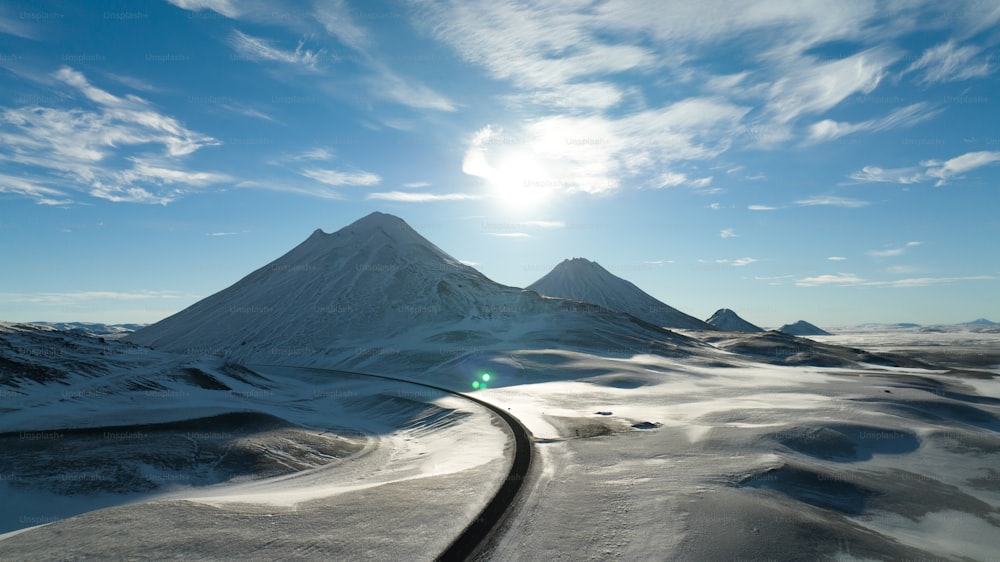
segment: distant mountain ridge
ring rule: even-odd
[[[289,252],[228,287],[159,322],[131,334],[126,340],[168,351],[222,354],[242,362],[354,367],[375,363],[401,365],[408,369],[445,362],[463,354],[486,350],[549,347],[606,351],[678,353],[678,348],[701,346],[698,342],[623,314],[560,299],[543,298],[534,292],[496,283],[426,240],[396,216],[375,212],[331,234],[318,230]]]
[[[666,304],[646,293],[630,282],[614,275],[597,263],[583,258],[572,258],[563,261],[547,274],[526,288],[542,295],[593,304],[610,310],[621,311],[658,326],[672,328],[707,330],[715,330],[715,327]]]
[[[29,324],[75,333],[99,337],[121,338],[146,326],[144,324],[112,324],[81,322],[32,322]]]

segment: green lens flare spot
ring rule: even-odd
[[[488,382],[490,380],[491,376],[489,373],[483,373],[481,377],[484,382]]]
[[[472,383],[472,387],[475,389],[479,389],[480,388],[480,384],[479,381],[473,381]]]

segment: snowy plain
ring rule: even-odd
[[[507,527],[482,560],[777,559],[893,560],[900,559],[990,560],[1000,548],[1000,386],[997,369],[967,373],[873,365],[857,368],[769,365],[721,350],[683,359],[641,354],[608,356],[553,349],[490,353],[476,351],[435,371],[392,374],[453,387],[508,410],[533,432],[537,457],[533,473]],[[234,391],[199,389],[178,383],[167,390],[186,393],[184,400],[150,399],[145,393],[112,390],[135,377],[136,369],[77,383],[45,400],[36,390],[30,411],[6,411],[0,418],[2,432],[46,433],[66,427],[164,422],[242,411],[273,415],[306,432],[328,432],[354,445],[343,457],[270,477],[251,471],[201,486],[176,473],[147,466],[144,475],[170,485],[143,495],[90,494],[92,505],[72,504],[66,508],[80,512],[109,505],[109,498],[127,504],[66,519],[52,511],[57,494],[36,490],[3,493],[20,503],[29,523],[49,516],[54,522],[0,538],[0,557],[45,553],[49,558],[94,555],[236,559],[257,552],[270,556],[433,559],[479,510],[504,476],[508,439],[482,408],[422,388],[292,367],[254,366],[257,386],[240,387],[205,356],[200,366]],[[958,332],[936,338],[996,347],[997,337]],[[489,389],[472,390],[464,373],[493,372]],[[267,430],[247,437],[275,451]],[[904,335],[862,335],[906,346]],[[152,433],[126,426],[116,432]],[[398,364],[399,354],[383,357]]]

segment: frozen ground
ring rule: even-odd
[[[485,560],[901,560],[997,560],[1000,543],[1000,372],[986,357],[1000,349],[1000,336],[960,332],[931,336],[954,346],[931,346],[920,332],[879,334],[864,331],[812,339],[946,360],[942,369],[887,366],[884,357],[761,337],[714,334],[715,345],[740,350],[742,355],[708,348],[695,355],[667,357],[614,350],[605,357],[569,350],[470,353],[452,357],[433,371],[404,372],[404,354],[374,356],[404,375],[464,391],[507,409],[534,433],[537,463],[508,524]],[[0,416],[0,430],[23,469],[3,468],[3,496],[25,520],[6,521],[7,529],[54,521],[0,538],[0,558],[307,559],[433,559],[475,516],[506,472],[508,439],[485,410],[460,399],[416,387],[288,367],[262,367],[242,372],[208,358],[184,358],[151,374],[129,355],[134,364],[96,377],[45,373],[17,387]],[[99,480],[90,475],[110,474],[95,461],[113,456],[94,444],[117,451],[116,473],[139,478]],[[226,425],[178,440],[186,420]],[[131,495],[104,489],[110,482],[159,484]],[[487,390],[472,390],[470,378],[486,371],[492,375]],[[138,434],[146,447],[103,433]],[[72,464],[48,445],[57,443],[74,459],[91,463]],[[212,381],[185,371],[192,362]],[[106,505],[110,498],[121,505],[64,518]],[[64,495],[66,487],[81,487],[83,494]],[[164,388],[142,390],[152,380]],[[217,416],[244,411],[237,419]]]
[[[949,376],[937,372],[874,366],[863,370],[769,366],[746,363],[727,368],[697,367],[685,362],[648,356],[619,361],[551,350],[518,354],[515,359],[525,369],[572,380],[521,384],[478,393],[511,409],[539,438],[540,469],[510,531],[489,558],[496,560],[540,560],[671,559],[682,560],[783,559],[893,560],[905,559],[996,560],[1000,547],[1000,386],[994,378]]]
[[[18,330],[6,325],[7,361],[30,360],[38,369],[16,371],[29,375],[4,379],[0,396],[0,498],[0,533],[0,560],[129,559],[240,559],[433,559],[474,519],[499,486],[509,466],[508,436],[488,410],[470,401],[406,383],[277,367],[258,373],[221,364],[210,358],[189,358],[157,354],[117,354],[99,375],[64,367],[124,345],[69,335],[63,353],[39,353],[54,334]]]

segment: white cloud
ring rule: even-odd
[[[541,228],[553,229],[560,228],[565,228],[566,224],[562,221],[531,220],[520,223],[526,225]]]
[[[333,35],[345,46],[359,52],[364,52],[371,44],[366,32],[353,21],[350,12],[350,8],[344,0],[325,0],[315,4],[314,17],[327,31]]]
[[[796,281],[796,285],[808,287],[827,285],[848,286],[882,287],[887,288],[902,288],[919,287],[967,281],[988,280],[993,280],[998,278],[991,275],[962,276],[954,277],[928,277],[873,281],[864,279],[854,274],[846,273],[840,273],[809,277]]]
[[[25,39],[34,40],[38,34],[36,30],[25,22],[6,17],[0,13],[0,33],[20,37]]]
[[[797,205],[802,206],[831,206],[847,208],[858,208],[867,206],[870,202],[860,200],[833,196],[816,196],[800,200],[793,202]]]
[[[480,199],[481,197],[473,194],[457,193],[438,194],[413,192],[393,191],[391,192],[382,192],[372,193],[367,196],[367,199],[372,199],[402,202],[411,202],[418,203],[423,202],[454,201]]]
[[[356,54],[355,60],[368,70],[369,74],[360,81],[368,85],[368,90],[372,96],[394,103],[417,109],[428,109],[449,112],[458,110],[455,103],[447,97],[416,81],[403,77],[385,63],[374,56],[370,52],[374,43],[365,28],[356,22],[350,6],[343,0],[330,0],[315,3],[313,17],[332,35],[341,43]]]
[[[826,258],[827,260],[832,261],[846,261],[848,258],[840,256],[831,256]]]
[[[766,205],[753,204],[748,206],[748,210],[755,211],[768,211],[777,210],[777,207],[770,206]]]
[[[853,173],[849,177],[854,180],[867,183],[890,183],[909,184],[921,182],[923,178],[922,172],[919,168],[913,167],[886,169],[874,166],[865,166],[858,172]]]
[[[240,11],[237,9],[232,0],[166,0],[171,4],[183,9],[194,11],[211,10],[229,18],[236,18],[240,16]]]
[[[969,171],[1000,161],[1000,151],[977,151],[964,154],[945,161],[929,160],[921,162],[919,167],[913,167],[890,169],[884,169],[873,166],[867,166],[849,176],[852,180],[868,183],[882,182],[889,183],[909,184],[932,180],[936,180],[934,186],[941,186]]]
[[[511,232],[509,233],[490,233],[490,235],[498,237],[515,238],[527,238],[532,236],[528,233],[518,232]]]
[[[34,180],[23,178],[10,176],[5,174],[0,174],[0,193],[11,193],[31,198],[35,200],[37,204],[46,205],[66,205],[72,203],[72,199],[68,197],[66,193],[57,189],[43,185]]]
[[[725,239],[738,237],[739,236],[735,233],[733,229],[729,228],[721,230],[720,233],[720,237],[724,238]]]
[[[323,161],[332,159],[334,155],[332,151],[326,148],[320,147],[309,150],[294,157],[295,160],[309,161],[314,160],[318,160]]]
[[[86,190],[93,196],[115,201],[167,204],[194,188],[231,180],[226,174],[185,170],[181,165],[182,158],[203,147],[220,144],[216,139],[188,130],[174,118],[157,113],[144,99],[132,95],[120,97],[92,85],[83,74],[65,66],[52,75],[56,80],[69,86],[95,107],[67,109],[46,107],[39,105],[0,109],[0,140],[7,149],[0,157],[10,167],[18,166],[31,169],[22,183],[7,182],[6,190],[36,197],[42,204],[65,203],[65,198],[56,198],[65,191],[45,192],[52,185]],[[145,152],[142,157],[129,155],[128,151],[141,147]],[[162,154],[157,155],[149,150],[157,146],[162,147]]]
[[[429,182],[421,181],[413,182],[403,183],[403,187],[410,189],[415,189],[427,187],[431,185]]]
[[[302,175],[309,178],[328,185],[335,186],[351,185],[368,186],[378,185],[382,180],[379,175],[369,172],[345,172],[329,169],[306,169],[301,172]]]
[[[303,195],[328,200],[339,200],[344,197],[338,192],[328,187],[322,185],[318,185],[314,182],[299,182],[291,181],[287,178],[278,178],[264,181],[260,180],[243,180],[238,182],[235,186],[239,188],[250,189],[258,189]]]
[[[304,42],[300,41],[294,51],[285,50],[272,46],[268,41],[234,30],[230,42],[231,46],[246,60],[255,61],[273,61],[302,66],[311,70],[315,70],[317,61],[323,51],[314,51],[304,48]]]
[[[916,241],[907,242],[903,247],[888,248],[881,250],[872,250],[866,253],[873,257],[894,257],[902,255],[910,248],[916,247],[922,245],[922,242]]]
[[[903,73],[920,72],[921,76],[919,80],[922,84],[930,84],[959,81],[987,75],[991,72],[989,61],[984,58],[975,60],[981,49],[971,46],[957,46],[954,41],[948,41],[924,51],[923,55],[909,66]]]
[[[919,102],[896,110],[881,119],[875,119],[854,123],[838,122],[830,119],[826,119],[813,124],[809,128],[809,140],[815,142],[830,141],[851,134],[861,132],[877,132],[899,127],[911,126],[936,116],[941,112],[941,108],[934,108],[925,102]]]
[[[758,259],[750,257],[742,257],[744,258],[730,259],[716,259],[714,263],[723,264],[728,264],[734,267],[742,267],[759,261]]]
[[[876,88],[886,73],[886,68],[900,57],[898,53],[882,48],[875,48],[839,60],[818,64],[809,57],[805,57],[798,63],[799,67],[775,82],[769,89],[770,100],[768,107],[779,124],[787,123],[805,113],[819,113],[829,110],[854,93],[869,93]]]
[[[828,274],[805,278],[798,280],[795,284],[801,286],[815,286],[835,284],[836,285],[851,285],[865,283],[863,279],[854,274],[846,273],[840,273],[836,274]]]
[[[868,255],[875,257],[894,257],[902,255],[906,250],[902,248],[889,248],[891,249],[879,250],[872,250],[868,252]]]
[[[944,185],[953,177],[974,169],[1000,161],[1000,151],[981,151],[967,153],[943,162],[933,161],[922,162],[921,165],[927,166],[926,177],[937,179],[936,186]]]

